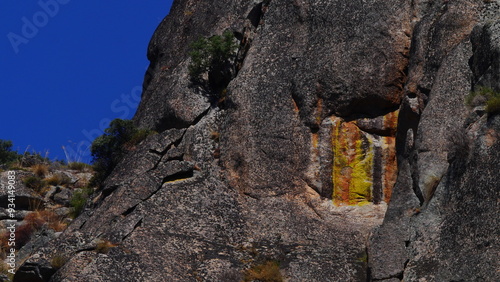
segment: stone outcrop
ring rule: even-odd
[[[495,281],[499,279],[498,262],[494,254],[498,248],[498,203],[500,187],[491,174],[498,166],[498,154],[490,150],[497,145],[489,136],[496,136],[497,116],[487,114],[482,110],[469,110],[465,105],[465,97],[473,90],[481,86],[493,87],[498,92],[498,39],[498,33],[493,32],[498,23],[500,13],[498,2],[451,1],[428,6],[432,13],[426,12],[415,28],[409,70],[409,78],[398,124],[398,156],[400,169],[392,200],[382,225],[373,236],[370,249],[370,265],[373,280],[436,281]]]
[[[153,36],[147,52],[151,64],[145,76],[143,98],[133,121],[139,126],[157,131],[127,154],[79,216],[62,235],[48,243],[20,267],[15,282],[28,272],[39,273],[38,280],[65,281],[241,281],[249,270],[268,261],[280,261],[280,272],[286,281],[444,281],[495,281],[497,277],[498,221],[498,185],[495,179],[498,164],[499,118],[478,109],[472,111],[464,105],[465,96],[480,84],[500,90],[498,2],[465,0],[449,1],[319,1],[315,0],[215,1],[178,0]],[[220,34],[230,29],[240,43],[230,71],[232,79],[214,87],[193,83],[189,76],[189,44],[200,37]],[[57,256],[64,256],[68,262],[56,271],[50,261]],[[224,99],[213,99],[224,92]]]

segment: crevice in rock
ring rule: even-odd
[[[26,263],[17,270],[13,280],[15,282],[34,281],[32,282],[41,281],[39,282],[45,281],[49,281],[51,277],[56,273],[56,269],[49,267],[44,267],[36,263]]]
[[[102,191],[102,193],[103,199],[108,197],[110,195],[117,189],[121,186],[118,185],[113,185],[109,186],[106,186]]]
[[[93,245],[92,247],[88,247],[81,249],[76,250],[74,253],[75,254],[76,254],[87,251],[94,251],[95,249],[95,248]]]
[[[177,181],[186,179],[191,178],[194,176],[194,170],[189,170],[191,171],[179,172],[174,174],[166,177],[163,179],[163,183],[167,183]]]
[[[210,107],[206,107],[208,108],[205,110],[196,117],[192,122],[188,122],[183,120],[179,120],[177,117],[169,115],[163,117],[159,122],[156,127],[156,131],[160,133],[162,133],[167,130],[172,129],[186,129],[193,125],[195,125],[207,114],[210,109]]]
[[[270,0],[266,0],[256,5],[250,12],[247,17],[251,25],[247,25],[243,28],[243,32],[239,34],[241,38],[240,42],[240,46],[238,51],[236,57],[234,65],[235,78],[238,74],[239,70],[243,67],[243,64],[249,50],[250,50],[253,40],[257,33],[257,29],[262,23],[263,18],[267,10]]]
[[[256,200],[260,200],[262,198],[260,197],[248,192],[245,192],[243,193],[244,195]]]
[[[142,223],[143,219],[141,218],[134,226],[132,230],[123,237],[121,241],[123,242],[124,241],[134,232],[137,228],[142,226]]]
[[[258,27],[262,18],[263,14],[263,6],[264,2],[260,2],[262,3],[257,4],[250,12],[247,17],[248,21],[249,19],[251,23],[256,29]]]
[[[132,213],[137,207],[139,205],[137,204],[128,209],[124,212],[123,211],[122,216],[126,216],[125,217]]]
[[[157,155],[161,156],[152,168],[147,171],[150,172],[157,169],[159,165],[162,161],[166,161],[172,160],[175,158],[164,160],[163,159],[163,157],[174,147],[178,147],[179,145],[182,141],[186,133],[186,131],[184,131],[181,136],[177,139],[173,141],[165,147],[167,148],[162,151],[163,152],[159,152],[153,149],[151,149],[148,151]],[[204,112],[206,113],[208,110]]]

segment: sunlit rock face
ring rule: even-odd
[[[75,219],[67,230],[21,265],[18,277],[41,274],[40,280],[74,281],[251,281],[255,271],[266,265],[279,265],[276,275],[285,281],[418,281],[422,276],[429,281],[497,281],[494,251],[498,249],[498,159],[498,117],[465,107],[463,101],[472,88],[484,85],[499,91],[498,6],[496,1],[304,0],[274,0],[270,1],[224,0],[208,1],[178,0],[153,36],[147,52],[151,64],[145,78],[141,104],[134,118],[135,124],[158,132],[133,148],[118,165],[82,215]],[[189,74],[189,44],[199,38],[217,35],[230,30],[238,47],[227,69],[231,79],[219,85],[193,83]],[[107,240],[115,246],[106,254],[95,252],[98,240]],[[68,258],[68,263],[56,271],[49,261],[57,254]],[[468,137],[458,142],[449,142],[449,131]]]

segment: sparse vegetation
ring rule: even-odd
[[[36,176],[40,178],[43,178],[48,174],[49,170],[48,166],[44,164],[37,164],[32,167],[33,174],[34,172]]]
[[[9,140],[1,140],[0,138],[0,164],[9,164],[15,161],[19,158],[19,154],[16,152],[12,150],[13,143]]]
[[[23,184],[24,182],[25,186],[36,191],[37,192],[39,192],[45,187],[46,183],[44,180],[37,176],[29,176],[23,179]]]
[[[220,132],[216,131],[211,131],[210,136],[211,139],[218,143],[220,140]]]
[[[485,105],[486,107],[486,111],[489,115],[500,113],[500,93],[491,88],[485,87],[478,87],[478,89],[474,91],[470,92],[470,93],[466,98],[466,105],[470,107],[475,107]]]
[[[24,219],[23,224],[17,227],[15,232],[16,236],[16,249],[19,249],[25,245],[29,242],[33,234],[44,226],[45,226],[56,231],[62,231],[66,228],[66,224],[62,223],[60,216],[49,210],[44,210],[42,211],[35,211],[30,213],[26,215]],[[1,245],[3,249],[8,249],[8,233],[4,233],[1,238]]]
[[[55,173],[50,177],[45,179],[45,181],[48,185],[57,186],[62,186],[67,185],[71,183],[71,179],[67,176],[61,173]]]
[[[234,37],[233,32],[227,31],[221,36],[217,35],[207,38],[200,38],[191,44],[191,52],[189,53],[192,62],[189,66],[189,73],[194,80],[200,80],[203,73],[208,72],[221,71],[225,66],[230,58],[234,55],[234,51],[237,46],[234,41]]]
[[[88,188],[80,191],[75,191],[70,201],[71,210],[70,215],[72,218],[76,218],[79,214],[80,215],[84,208],[86,204],[87,200],[92,192],[92,189]]]
[[[244,279],[245,282],[257,281],[270,282],[280,282],[284,281],[280,271],[280,267],[279,262],[273,260],[269,260],[259,264],[255,265],[246,271]]]
[[[109,128],[106,129],[104,134],[95,139],[91,147],[91,152],[93,160],[93,166],[95,174],[90,183],[91,186],[101,186],[105,179],[112,171],[127,152],[133,150],[137,144],[144,140],[148,136],[154,133],[154,131],[144,129],[140,129],[134,126],[133,122],[130,120],[115,119],[110,124]]]
[[[89,171],[93,168],[88,164],[80,162],[72,162],[67,165],[69,169],[74,170],[80,171],[83,172]]]

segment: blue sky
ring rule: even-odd
[[[135,0],[113,1],[91,0],[84,1],[68,0],[46,0],[34,1],[2,0],[0,4],[0,139],[12,140],[15,148],[21,153],[26,150],[47,153],[51,159],[68,159],[61,146],[66,148],[70,161],[90,161],[88,146],[114,118],[132,118],[136,110],[144,74],[149,63],[146,56],[147,46],[156,27],[169,12],[172,0],[153,0],[143,1]]]

